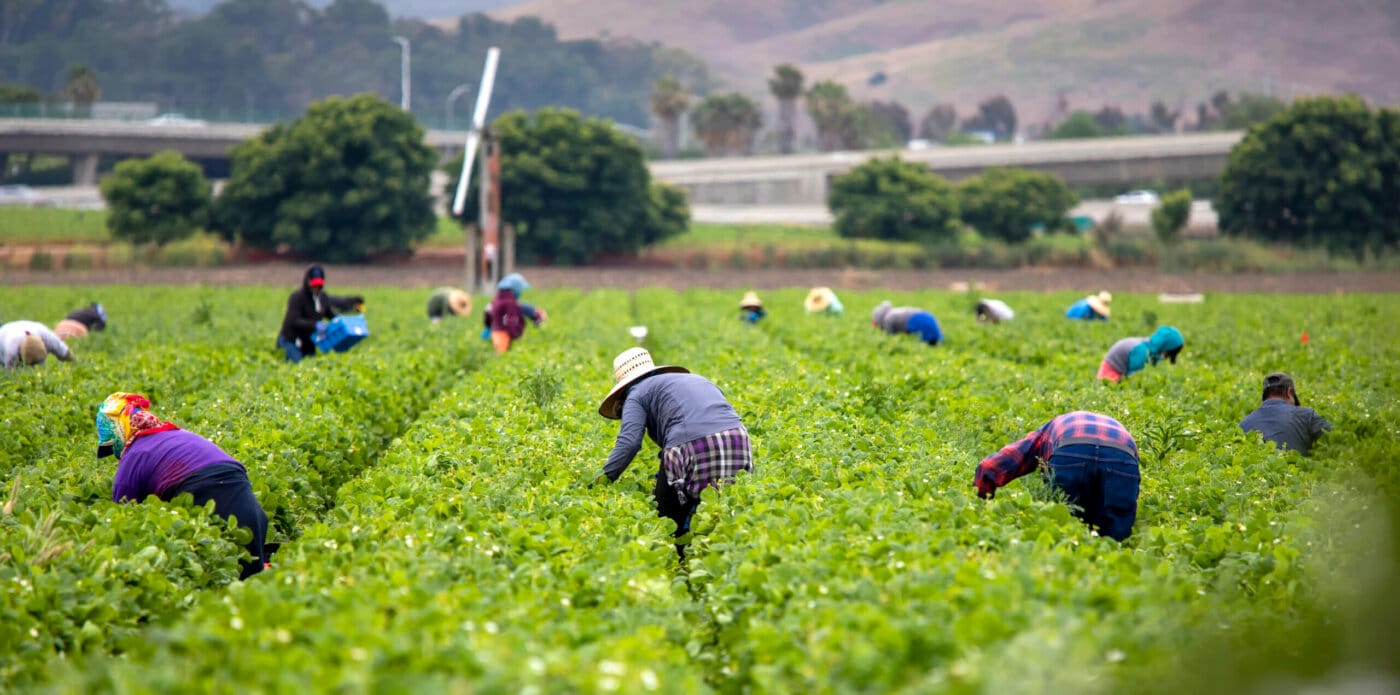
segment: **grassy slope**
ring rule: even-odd
[[[1342,0],[1337,3],[1302,3],[1274,0],[1159,2],[1152,0],[1009,0],[996,4],[962,0],[902,0],[878,3],[836,0],[812,9],[805,3],[771,0],[757,3],[728,0],[638,2],[631,0],[534,0],[494,13],[502,18],[536,14],[556,24],[564,36],[627,35],[680,46],[699,52],[735,84],[756,94],[766,91],[761,80],[774,64],[788,60],[800,64],[811,78],[836,78],[866,97],[899,100],[920,109],[937,100],[953,100],[964,112],[988,95],[1004,90],[1032,121],[1050,116],[1058,90],[1066,92],[1072,106],[1094,108],[1107,101],[1140,108],[1153,98],[1194,103],[1216,89],[1263,91],[1271,74],[1275,91],[1285,97],[1303,93],[1357,91],[1384,101],[1400,100],[1389,66],[1400,63],[1400,5],[1376,0]],[[868,76],[883,70],[890,80],[879,88],[866,86]]]

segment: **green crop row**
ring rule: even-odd
[[[844,318],[802,315],[800,289],[764,293],[771,316],[756,327],[737,321],[736,296],[710,291],[555,291],[536,297],[552,317],[502,358],[491,357],[474,321],[427,326],[418,292],[372,292],[371,340],[349,353],[290,368],[269,350],[278,293],[199,290],[155,297],[167,308],[125,320],[155,328],[94,336],[76,365],[49,365],[0,380],[18,408],[3,416],[6,431],[27,430],[18,454],[0,453],[0,483],[21,475],[19,513],[6,515],[0,542],[30,559],[0,561],[4,622],[35,626],[48,641],[0,640],[18,682],[73,692],[201,690],[397,692],[888,691],[944,692],[1237,690],[1296,679],[1325,679],[1346,660],[1386,665],[1396,602],[1373,598],[1394,576],[1399,510],[1396,307],[1389,297],[1208,297],[1205,305],[1159,305],[1152,296],[1118,295],[1111,324],[1066,321],[1060,314],[1074,295],[1007,294],[1018,319],[995,327],[975,323],[966,294],[892,293],[889,299],[932,309],[949,339],[937,349],[875,331],[866,317],[883,294],[843,292]],[[631,324],[645,324],[657,363],[683,365],[717,382],[741,413],[755,441],[755,474],[704,498],[684,565],[649,502],[657,450],[649,443],[617,484],[587,488],[611,447],[617,426],[595,413]],[[171,416],[241,456],[287,542],[269,573],[232,585],[228,535],[173,505],[112,505],[103,498],[112,468],[91,464],[92,382],[121,381],[117,364],[172,405]],[[1122,545],[1092,534],[1032,475],[983,502],[970,485],[976,461],[1055,415],[1076,408],[1108,413],[1128,425],[1142,450],[1143,492],[1134,536]],[[1261,375],[1279,368],[1294,373],[1304,398],[1336,426],[1309,458],[1278,454],[1236,424],[1258,401]],[[167,584],[144,590],[146,621],[129,623],[92,607],[118,588],[45,573],[73,553],[52,549],[69,542],[131,570],[160,552]],[[1156,366],[1115,386],[1092,379],[1104,351],[1117,337],[1146,334],[1151,321],[1180,326],[1188,342],[1179,364]],[[5,297],[0,311],[48,309],[71,296],[58,289]],[[55,609],[31,611],[15,569],[41,579]],[[185,320],[202,299],[222,308],[206,323]],[[58,536],[28,496],[61,511]],[[51,488],[31,488],[30,475],[54,476]]]

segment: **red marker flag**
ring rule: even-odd
[[[1309,344],[1309,337],[1306,331],[1303,331],[1301,338],[1301,342],[1304,344]]]

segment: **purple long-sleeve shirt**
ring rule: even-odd
[[[113,484],[113,500],[117,502],[128,500],[140,502],[153,493],[163,500],[168,500],[174,496],[180,483],[200,468],[220,464],[230,464],[243,468],[241,464],[204,437],[184,430],[177,429],[139,437],[123,450]]]

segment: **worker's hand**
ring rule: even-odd
[[[589,488],[592,488],[599,483],[606,484],[611,482],[608,478],[605,472],[600,472],[592,478],[588,485]]]
[[[994,499],[996,486],[989,483],[984,486],[978,486],[978,497],[985,500],[988,499]]]
[[[364,302],[358,302],[353,305],[353,309],[357,312],[363,313],[365,306]]]
[[[328,326],[328,322],[324,320],[316,322],[316,330],[317,334],[324,336],[326,334]]]
[[[480,335],[481,339],[486,340],[490,340],[490,328],[484,328]]]

